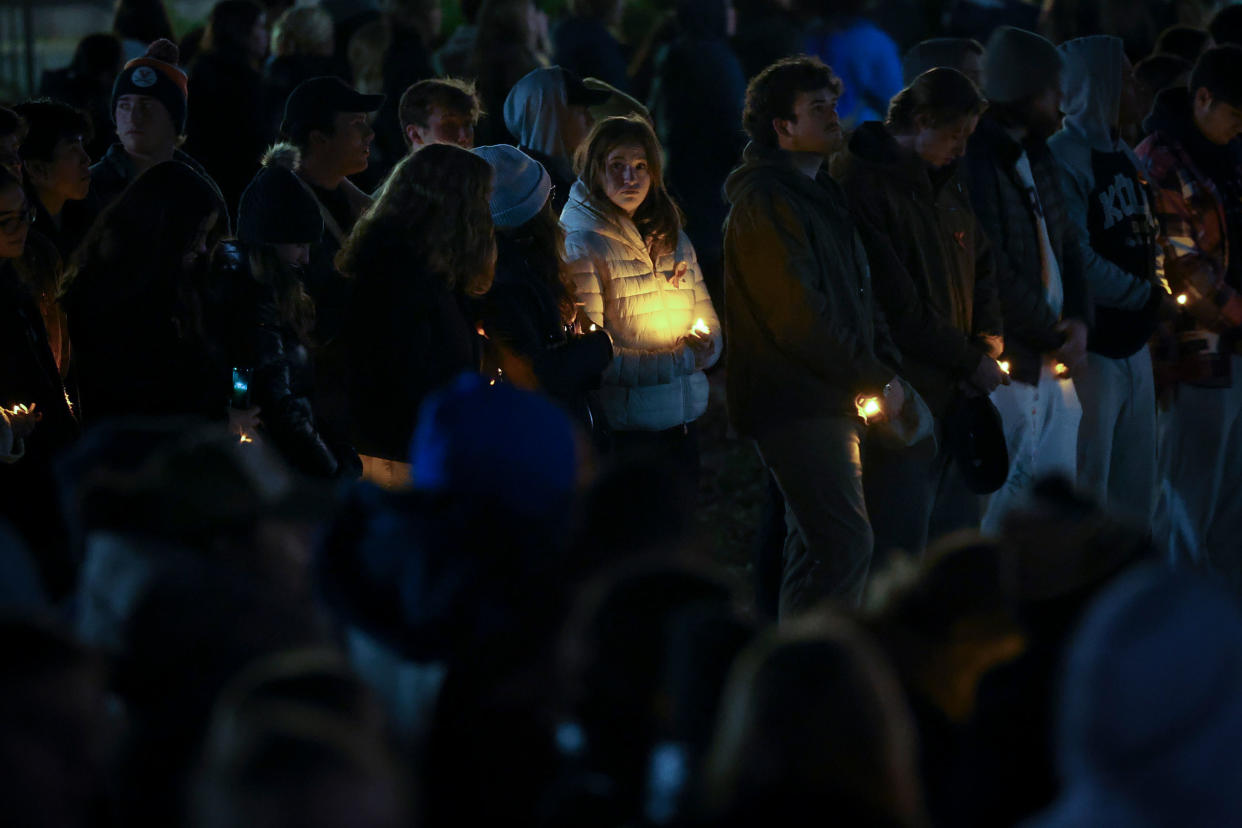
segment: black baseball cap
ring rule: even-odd
[[[385,100],[385,95],[369,95],[358,92],[339,78],[332,76],[325,76],[306,80],[297,86],[287,98],[280,130],[284,134],[289,134],[299,126],[312,122],[328,120],[338,112],[376,112]]]

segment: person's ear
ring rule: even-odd
[[[29,159],[23,159],[23,166],[30,181],[36,188],[44,186],[49,182],[49,172],[48,167],[50,166],[47,162]]]
[[[924,113],[919,113],[914,116],[914,125],[918,131],[930,130],[935,128],[935,125],[930,117]]]
[[[405,127],[405,133],[411,145],[411,149],[415,149],[421,146],[425,143],[422,138],[418,125],[410,124]]]
[[[778,137],[790,138],[792,135],[791,127],[794,121],[777,117],[772,119],[772,127]]]
[[[1213,96],[1206,87],[1200,87],[1194,91],[1194,100],[1195,108],[1205,110],[1210,109],[1214,102]]]

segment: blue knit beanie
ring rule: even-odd
[[[488,162],[496,173],[490,203],[490,210],[495,225],[503,230],[520,227],[535,217],[547,201],[552,186],[550,176],[540,163],[513,146],[505,145],[493,145],[475,148],[473,152]]]
[[[507,384],[490,385],[478,374],[464,374],[448,387],[428,397],[422,406],[411,447],[412,480],[414,489],[433,493],[476,496],[488,499],[518,515],[541,520],[556,518],[567,510],[575,488],[578,460],[572,422],[558,405],[538,395]]]

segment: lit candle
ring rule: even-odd
[[[1183,305],[1187,304],[1188,300],[1187,294],[1183,293],[1176,296],[1176,301],[1179,305]]]
[[[856,400],[856,407],[859,416],[866,422],[871,418],[881,413],[882,409],[880,398],[875,396],[859,396]]]
[[[239,433],[239,443],[244,444],[251,443],[255,442],[244,430]]]
[[[1054,375],[1060,378],[1068,377],[1069,369],[1065,364],[1058,362],[1054,364],[1053,369]]]
[[[1009,374],[1010,372],[1010,361],[1001,361],[997,364],[1004,373]]]
[[[704,335],[708,335],[711,333],[710,329],[703,318],[698,318],[691,330],[692,332]]]

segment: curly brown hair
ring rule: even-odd
[[[454,145],[432,144],[420,148],[397,164],[372,206],[362,215],[335,261],[340,272],[356,276],[371,269],[420,264],[448,290],[458,290],[471,295],[482,295],[489,290],[494,276],[496,254],[494,228],[489,206],[493,177],[492,168],[484,159]],[[409,260],[402,262],[390,261],[395,244],[404,248]]]
[[[684,221],[681,210],[666,189],[663,174],[662,148],[649,122],[636,115],[608,117],[596,123],[587,138],[578,148],[575,158],[575,170],[599,205],[617,215],[623,215],[607,196],[604,186],[607,157],[619,146],[640,146],[644,151],[652,184],[646,198],[634,213],[632,219],[655,256],[674,253]]]

